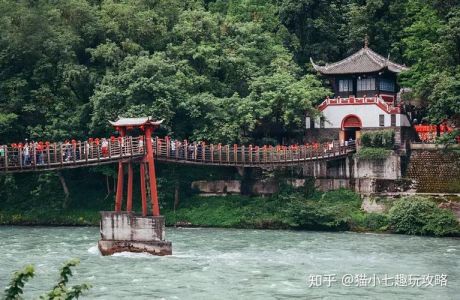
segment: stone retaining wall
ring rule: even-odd
[[[460,153],[452,151],[440,150],[412,150],[409,164],[406,176],[416,182],[416,190],[420,193],[460,193]]]

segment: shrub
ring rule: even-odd
[[[438,208],[434,202],[424,198],[412,197],[414,198],[404,198],[395,202],[389,213],[389,222],[392,230],[397,233],[401,233],[419,235],[449,236],[458,235],[459,233],[459,225],[453,213],[450,211],[444,209]]]
[[[386,230],[388,226],[388,216],[384,214],[374,213],[367,213],[369,214],[365,214],[365,217],[363,221],[363,226],[369,230],[373,230],[377,231]]]
[[[392,149],[394,145],[394,138],[395,134],[394,130],[388,129],[387,130],[383,130],[363,132],[363,133],[361,137],[361,144],[365,147],[375,147],[379,148]]]
[[[456,144],[456,139],[460,134],[460,130],[458,129],[456,129],[452,131],[451,132],[445,133],[440,136],[436,138],[436,144],[441,144],[446,146],[452,144]]]
[[[385,159],[391,154],[391,150],[388,150],[384,148],[380,148],[362,147],[354,154],[355,158],[363,159],[376,160],[381,160]]]
[[[340,189],[342,190],[331,191],[324,193],[318,193],[310,199],[299,197],[291,200],[287,205],[285,212],[286,216],[289,220],[291,226],[306,229],[314,229],[345,230],[349,229],[354,215],[360,212],[361,200],[357,194],[348,190]]]

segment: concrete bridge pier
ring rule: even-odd
[[[99,249],[102,255],[111,255],[118,252],[144,252],[161,256],[172,254],[172,246],[171,242],[165,240],[165,221],[163,216],[140,216],[130,212],[102,211],[101,216],[100,229],[101,239],[98,244]]]

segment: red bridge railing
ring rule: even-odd
[[[196,143],[190,143],[186,141],[182,141],[172,140],[167,137],[163,139],[155,138],[153,143],[157,160],[172,161],[181,161],[200,164],[229,165],[238,165],[245,166],[275,164],[293,164],[311,160],[335,157],[344,155],[355,150],[355,144],[345,145],[340,145],[338,141],[334,141],[327,143],[316,143],[308,145],[275,146],[231,145]]]
[[[336,141],[325,143],[317,143],[306,145],[278,146],[228,145],[199,143],[184,141],[173,140],[168,137],[164,138],[155,137],[153,141],[155,159],[161,161],[171,161],[179,163],[218,165],[229,165],[250,166],[280,164],[298,164],[308,161],[343,156],[355,150],[355,145],[341,145]],[[143,136],[137,137],[128,136],[123,138],[68,142],[64,143],[37,143],[25,145],[20,144],[0,145],[0,170],[10,172],[59,169],[103,164],[126,159],[141,159],[145,154],[145,141]]]
[[[108,139],[85,141],[79,141],[63,143],[36,143],[22,144],[0,145],[0,169],[7,171],[49,170],[107,163],[124,159],[144,156],[144,149],[142,139],[130,137],[126,137],[112,140]]]

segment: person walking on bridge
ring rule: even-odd
[[[103,157],[107,157],[108,155],[108,140],[105,138],[103,138],[101,144],[101,149],[102,155]]]
[[[171,157],[175,157],[176,155],[176,141],[175,139],[171,139],[170,142]]]
[[[37,143],[36,141],[35,146],[36,154],[37,164],[39,165],[43,165],[44,163],[43,143],[41,142]]]
[[[143,153],[144,151],[144,137],[142,136],[140,136],[139,139],[138,147],[139,151],[139,153]]]
[[[24,143],[23,154],[23,161],[26,166],[28,166],[30,163],[30,151],[29,144],[26,139],[25,145]]]
[[[5,159],[5,147],[7,146],[0,145],[0,165],[3,165],[5,160],[4,157]]]

